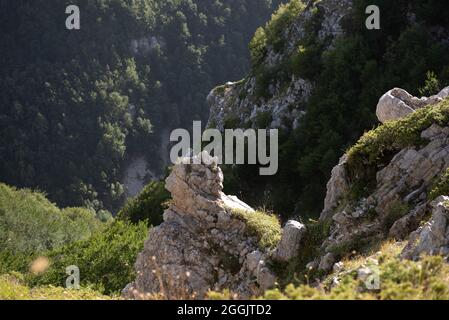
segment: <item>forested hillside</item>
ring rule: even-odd
[[[174,127],[191,127],[192,119],[206,119],[205,97],[212,87],[229,79],[237,79],[243,76],[249,67],[248,41],[257,27],[267,20],[279,1],[263,0],[81,0],[76,2],[81,12],[81,30],[70,31],[65,28],[66,7],[74,2],[55,0],[18,1],[0,0],[0,7],[0,168],[0,181],[16,186],[37,188],[48,193],[49,198],[62,206],[82,205],[96,209],[105,208],[115,211],[124,198],[123,172],[128,162],[135,156],[143,157],[154,172],[160,173],[163,168],[164,149],[161,152],[161,134]]]

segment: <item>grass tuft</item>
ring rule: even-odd
[[[253,212],[249,211],[232,209],[231,212],[233,216],[245,222],[247,226],[247,229],[250,235],[257,237],[259,241],[259,246],[261,250],[274,249],[277,245],[281,238],[281,226],[279,221],[277,217],[266,213],[261,211],[257,211]]]

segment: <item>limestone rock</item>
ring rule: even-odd
[[[332,214],[332,210],[336,208],[340,199],[349,189],[349,184],[346,170],[345,165],[347,160],[347,156],[345,154],[340,160],[338,165],[334,167],[331,174],[331,178],[327,185],[327,192],[324,204],[324,208],[320,218],[322,220],[327,219]]]
[[[220,290],[229,289],[243,299],[262,294],[264,290],[274,285],[275,277],[265,262],[268,254],[259,250],[257,239],[250,235],[244,222],[232,215],[232,210],[238,209],[250,212],[254,210],[235,197],[226,196],[223,192],[223,175],[213,158],[204,153],[198,157],[184,158],[175,166],[166,181],[166,188],[171,192],[172,200],[169,207],[164,213],[164,222],[159,226],[152,229],[142,251],[139,255],[135,266],[137,273],[135,281],[122,291],[124,297],[138,299],[149,294],[161,294],[170,299],[183,298],[203,298],[208,290]],[[195,164],[200,156],[205,164]]]
[[[325,208],[322,213],[321,220],[331,218],[332,224],[329,236],[323,243],[321,248],[328,256],[318,258],[320,262],[320,269],[329,270],[329,254],[333,252],[334,248],[344,247],[353,248],[363,247],[363,243],[382,241],[389,237],[397,239],[407,239],[411,232],[416,230],[427,213],[433,209],[426,197],[433,183],[449,166],[449,127],[444,127],[434,124],[421,133],[421,137],[426,141],[423,146],[403,149],[394,156],[389,164],[378,170],[376,177],[376,187],[369,196],[358,201],[348,201],[341,203],[341,199],[349,189],[347,176],[343,158],[339,165],[333,170],[331,179],[328,185],[328,194],[326,198]],[[414,237],[426,239],[424,247],[418,247],[417,252],[445,251],[445,244],[434,245],[429,227],[421,231]],[[415,253],[409,249],[409,256],[416,257]],[[437,247],[433,251],[428,248],[432,246]],[[440,215],[437,221],[443,221]]]
[[[447,87],[435,96],[418,98],[413,96],[403,89],[395,88],[384,94],[379,101],[376,113],[380,122],[384,123],[388,121],[400,119],[410,114],[419,109],[429,105],[434,105],[440,102],[445,98],[449,96],[449,87]]]
[[[328,272],[332,270],[336,261],[334,254],[331,253],[327,253],[321,260],[319,266],[319,270],[321,271]]]
[[[408,214],[396,221],[390,229],[389,232],[389,237],[393,239],[400,240],[406,239],[409,235],[411,231],[409,230],[414,230],[419,227],[420,223],[425,216],[427,212],[427,203],[417,205],[409,214]]]
[[[259,128],[280,128],[288,130],[297,128],[306,112],[306,106],[313,89],[313,85],[311,81],[292,75],[290,79],[273,79],[267,86],[268,96],[260,96],[255,75],[250,75],[244,81],[228,83],[211,91],[207,99],[210,109],[210,116],[208,126],[222,130],[224,129],[226,122],[230,121],[237,126]],[[298,48],[298,44],[310,35],[307,32],[307,26],[316,16],[317,11],[322,19],[318,37],[329,49],[333,48],[334,41],[344,33],[342,25],[344,18],[351,14],[353,0],[323,0],[321,1],[306,1],[306,7],[283,31],[279,36],[285,43],[285,48],[280,52],[268,44],[267,51],[260,64],[268,68],[274,68],[288,59]]]
[[[294,220],[289,220],[283,229],[282,236],[281,240],[277,247],[273,256],[274,260],[282,261],[286,262],[298,256],[301,242],[306,233],[306,229],[304,225]]]
[[[432,204],[433,208],[431,220],[423,226],[411,234],[410,239],[402,254],[404,258],[416,260],[419,259],[421,255],[437,255],[449,256],[449,197],[443,196],[435,200]]]

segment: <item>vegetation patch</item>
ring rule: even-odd
[[[271,267],[282,280],[280,284],[285,286],[290,283],[298,284],[301,283],[307,283],[310,279],[314,279],[316,277],[320,277],[321,275],[306,269],[306,265],[322,253],[320,248],[323,242],[329,235],[332,221],[330,220],[317,222],[315,221],[310,221],[306,226],[307,231],[300,248],[300,252],[298,253],[298,257],[287,263],[274,262]]]
[[[0,300],[111,300],[111,297],[103,295],[98,292],[91,289],[85,288],[78,290],[67,289],[60,287],[47,286],[43,287],[30,288],[24,283],[22,275],[16,273],[14,274],[0,275]]]
[[[409,213],[411,208],[408,204],[400,202],[394,202],[387,207],[386,211],[387,211],[385,216],[383,219],[382,223],[385,232],[388,232],[395,222]]]
[[[337,276],[341,279],[338,284],[328,289],[324,286],[312,287],[306,284],[298,285],[290,284],[282,290],[268,290],[262,298],[272,300],[387,300],[449,300],[449,266],[441,256],[427,257],[418,262],[399,259],[400,247],[395,244],[388,243],[381,246],[382,254],[377,257],[379,264],[379,270],[380,290],[372,291],[367,290],[366,285],[357,278],[357,272],[347,272],[341,275],[331,275],[329,279]],[[369,265],[367,257],[360,257],[359,259],[343,260],[345,270],[351,270],[355,271],[362,266]]]
[[[375,181],[375,176],[378,171],[389,163],[394,155],[401,150],[405,148],[422,146],[426,141],[421,138],[421,133],[433,124],[437,124],[441,126],[447,126],[449,123],[449,100],[446,100],[436,106],[429,106],[418,110],[405,118],[385,123],[377,128],[364,134],[360,140],[351,148],[347,151],[348,157],[347,165],[353,185],[366,185],[373,186]]]
[[[278,219],[275,215],[268,214],[259,210],[254,212],[242,210],[230,209],[233,216],[241,220],[246,224],[248,233],[252,236],[255,236],[258,240],[260,249],[264,250],[271,249],[275,248],[279,242],[281,238],[281,227],[280,223]]]
[[[32,252],[39,252],[54,249],[73,242],[90,238],[96,232],[105,226],[96,216],[96,212],[80,208],[67,208],[62,210],[57,207],[46,198],[44,194],[26,189],[17,190],[4,184],[0,184],[0,252],[9,251],[18,254],[24,254]]]
[[[264,112],[258,112],[256,118],[256,124],[259,129],[264,129],[269,128],[273,120],[273,117],[271,112],[266,111]]]
[[[440,196],[445,195],[449,195],[449,168],[446,169],[446,170],[434,184],[431,189],[431,191],[429,195],[429,200],[434,200]]]
[[[27,276],[28,283],[32,286],[43,286],[47,285],[58,286],[63,286],[67,277],[66,273],[66,266],[76,265],[80,270],[81,287],[90,287],[104,294],[118,293],[129,283],[135,279],[135,275],[134,264],[138,254],[143,248],[144,242],[148,234],[148,230],[147,225],[143,222],[135,225],[120,221],[117,221],[112,224],[104,231],[95,235],[88,240],[74,243],[57,250],[48,252],[44,256],[48,258],[50,262],[50,266],[48,270],[42,274]]]
[[[241,125],[241,121],[239,117],[235,114],[230,114],[232,115],[228,115],[224,120],[224,128],[227,129],[237,129]]]
[[[122,220],[129,221],[133,223],[137,223],[145,220],[150,226],[157,226],[163,222],[163,213],[167,206],[166,205],[170,198],[170,193],[165,188],[165,181],[153,181],[148,184],[137,197],[128,200],[124,207],[120,211],[117,216],[117,219]]]

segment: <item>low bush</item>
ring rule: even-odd
[[[16,254],[40,252],[57,248],[72,242],[87,239],[103,227],[103,223],[96,218],[95,212],[80,208],[69,208],[61,210],[47,200],[44,194],[26,189],[17,190],[4,184],[0,184],[0,247],[2,252],[8,251]]]
[[[147,221],[149,225],[156,226],[163,222],[163,213],[165,208],[165,204],[170,198],[170,193],[165,188],[165,183],[162,181],[154,181],[149,183],[137,197],[129,200],[117,215],[117,219],[129,221],[133,223],[137,223],[141,221]]]
[[[231,211],[234,216],[239,219],[246,223],[248,232],[259,240],[259,246],[262,250],[275,248],[279,242],[281,238],[281,226],[277,216],[271,215],[261,211],[250,212],[252,211],[238,210],[232,209]]]
[[[135,276],[134,266],[138,253],[143,249],[143,245],[148,233],[148,229],[146,223],[142,222],[136,225],[127,222],[119,221],[115,221],[108,228],[89,239],[68,245],[60,249],[48,252],[45,256],[50,260],[50,268],[44,273],[40,275],[30,275],[27,280],[31,286],[41,286],[46,285],[59,286],[63,286],[68,276],[65,272],[67,267],[74,265],[78,267],[80,271],[80,279],[82,287],[90,287],[100,292],[107,294],[116,293],[122,290],[126,285],[134,280]]]
[[[421,133],[433,124],[437,124],[441,126],[447,126],[449,123],[449,100],[446,100],[436,106],[429,106],[418,110],[405,118],[385,123],[377,128],[364,134],[360,140],[351,148],[347,151],[348,159],[347,165],[354,185],[358,183],[364,185],[374,185],[376,172],[381,168],[388,164],[394,155],[402,149],[410,147],[418,147],[426,143],[421,137]]]
[[[446,169],[446,170],[434,184],[431,189],[431,191],[429,195],[429,200],[434,200],[440,196],[445,195],[449,195],[449,168]]]
[[[326,290],[321,287],[311,287],[307,285],[296,286],[291,284],[287,286],[284,290],[271,290],[266,292],[262,299],[277,300],[345,300],[349,299],[354,300],[445,300],[449,299],[449,267],[442,257],[426,257],[421,262],[405,261],[395,257],[390,257],[384,261],[380,261],[379,270],[380,290],[372,291],[366,290],[365,284],[356,278],[356,273],[351,273],[342,277],[339,283],[330,290]]]

